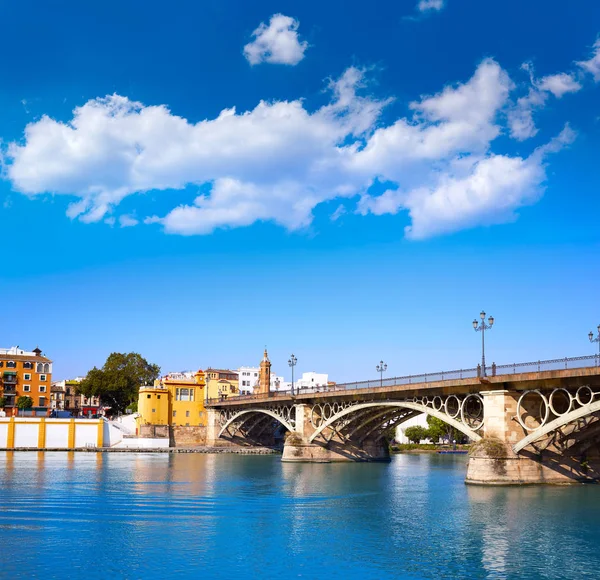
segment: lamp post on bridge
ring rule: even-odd
[[[297,358],[296,358],[293,353],[288,361],[289,366],[291,367],[292,377],[292,382],[291,395],[293,398],[294,394],[294,367],[296,366],[297,362]]]
[[[376,370],[380,373],[380,385],[382,388],[383,376],[383,372],[387,370],[387,365],[382,359],[379,364],[376,366]]]
[[[484,377],[486,376],[485,356],[485,331],[491,329],[494,323],[494,317],[489,316],[488,320],[488,324],[486,326],[485,319],[486,313],[482,310],[480,314],[481,322],[482,323],[478,323],[477,319],[473,320],[473,325],[475,332],[480,331],[482,334],[482,353],[481,372],[481,376]]]
[[[591,343],[597,342],[598,344],[598,355],[599,359],[598,364],[600,367],[600,325],[598,325],[597,330],[598,330],[598,334],[596,338],[595,339],[592,331],[589,332],[588,337]]]

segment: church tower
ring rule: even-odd
[[[265,396],[270,396],[270,385],[271,363],[269,360],[268,355],[266,348],[265,347],[264,355],[260,365],[259,382],[257,390],[256,388],[254,393]]]

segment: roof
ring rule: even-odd
[[[0,354],[0,360],[7,361],[41,362],[48,363],[52,363],[52,360],[44,356],[31,356],[8,354]]]
[[[204,372],[208,373],[209,372],[213,372],[231,374],[237,375],[238,373],[237,371],[225,369],[209,368]]]

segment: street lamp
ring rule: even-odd
[[[294,394],[294,367],[296,366],[297,362],[297,358],[296,358],[293,353],[288,361],[289,366],[291,367],[292,377],[292,384],[291,395],[293,398]]]
[[[482,334],[482,349],[481,376],[484,377],[486,376],[485,358],[485,330],[491,329],[494,323],[494,317],[490,316],[488,319],[488,323],[486,326],[485,319],[486,313],[482,310],[480,314],[481,322],[479,324],[477,320],[473,320],[473,326],[475,331],[480,331]]]
[[[597,342],[598,344],[598,354],[599,360],[598,364],[600,367],[600,325],[598,325],[597,330],[598,330],[598,334],[596,338],[595,339],[592,331],[589,332],[588,337],[591,343]]]
[[[380,385],[382,388],[383,376],[383,372],[387,370],[387,365],[382,359],[379,364],[376,366],[376,370],[380,373]]]

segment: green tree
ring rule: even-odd
[[[427,415],[427,418],[429,438],[436,444],[440,439],[450,442],[455,441],[460,444],[466,440],[466,436],[464,434],[445,422],[435,417]]]
[[[4,396],[0,396],[0,408],[4,408],[6,404],[6,397]]]
[[[27,410],[32,408],[33,406],[33,400],[31,397],[27,396],[20,396],[17,400],[17,408],[20,410]]]
[[[404,435],[412,442],[418,444],[421,440],[426,439],[430,437],[429,430],[422,426],[417,425],[405,428]]]
[[[77,388],[77,392],[89,398],[93,396],[99,397],[103,405],[110,407],[113,412],[123,412],[131,404],[137,401],[139,388],[143,384],[151,384],[159,375],[161,367],[150,363],[138,353],[111,353],[101,369],[95,367],[89,371],[86,377]]]

